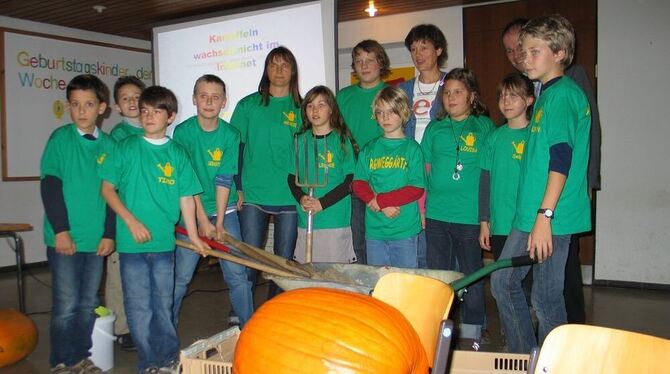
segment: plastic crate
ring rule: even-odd
[[[180,354],[180,362],[183,370],[183,374],[232,374],[232,368],[233,356],[240,332],[239,328],[235,326],[221,332],[206,339],[197,341],[190,346],[182,350]]]
[[[452,356],[449,363],[450,367],[449,374],[514,374],[527,373],[530,358],[530,354],[517,354],[509,353],[487,352],[463,351],[456,350],[452,352]]]
[[[239,337],[240,331],[238,327],[232,327],[209,338],[198,341],[181,351],[180,359],[184,374],[232,374],[232,364],[235,347]],[[529,355],[505,353],[465,351],[452,351],[449,374],[518,374],[527,372],[529,361]]]

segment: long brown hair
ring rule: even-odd
[[[300,107],[301,99],[298,83],[298,69],[297,62],[292,52],[287,48],[282,45],[271,50],[265,60],[263,74],[257,90],[262,95],[262,104],[265,106],[269,105],[270,98],[270,94],[269,90],[270,86],[270,82],[268,74],[268,65],[276,59],[282,59],[287,62],[288,62],[291,67],[291,75],[289,85],[289,92],[296,107]]]
[[[356,155],[358,154],[359,148],[346,124],[337,104],[335,96],[331,90],[328,87],[321,85],[313,87],[310,91],[308,91],[302,103],[301,112],[303,122],[302,129],[299,133],[300,134],[311,131],[312,126],[307,114],[307,105],[313,101],[319,96],[322,96],[331,110],[330,123],[331,129],[337,133],[339,137],[341,149],[346,153],[346,140],[348,139],[352,146]]]

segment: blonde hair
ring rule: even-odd
[[[565,56],[561,63],[564,69],[570,66],[573,60],[575,51],[575,34],[573,26],[566,18],[559,14],[554,14],[547,16],[539,17],[531,20],[525,24],[520,33],[519,38],[520,42],[529,37],[540,39],[546,42],[554,54],[564,50]]]
[[[409,98],[403,90],[395,87],[387,86],[378,92],[374,98],[372,108],[374,113],[375,108],[384,104],[390,106],[394,113],[399,116],[403,125],[403,129],[405,128],[410,117]]]

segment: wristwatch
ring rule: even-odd
[[[543,214],[545,218],[552,219],[554,218],[554,212],[552,209],[546,208],[540,208],[542,209],[538,209],[537,213],[539,214]]]

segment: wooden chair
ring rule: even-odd
[[[408,320],[418,334],[432,368],[436,361],[435,358],[442,359],[445,365],[453,326],[450,321],[445,321],[448,317],[454,296],[454,290],[450,285],[435,279],[417,275],[404,273],[390,273],[381,277],[374,288],[372,296],[398,309]],[[436,350],[441,352],[436,356]]]
[[[528,373],[544,374],[567,373],[584,373],[595,374],[599,373],[616,374],[670,373],[670,366],[666,360],[670,357],[670,340],[632,332],[588,325],[562,325],[551,331],[545,340],[537,358],[532,359]]]

